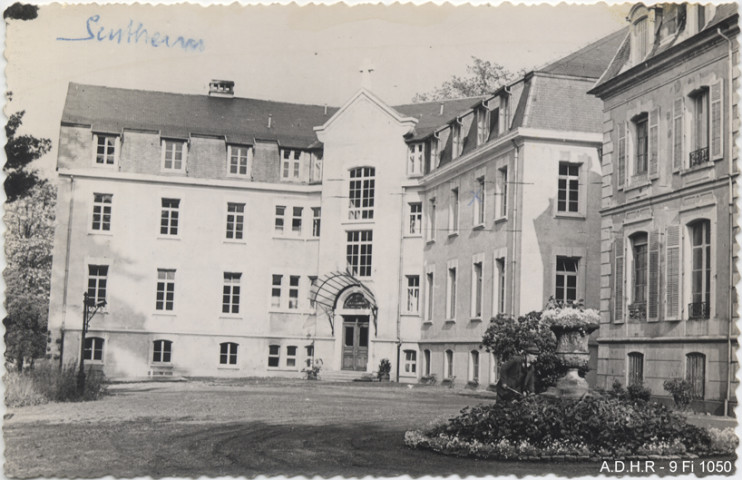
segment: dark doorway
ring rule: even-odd
[[[344,316],[343,329],[343,355],[342,370],[366,371],[368,359],[369,327],[369,319],[368,315],[361,315],[359,316]]]

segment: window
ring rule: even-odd
[[[185,148],[186,142],[179,140],[162,140],[163,148],[162,169],[172,171],[181,171],[185,170],[185,164],[186,152]]]
[[[490,114],[490,133],[493,138],[498,136],[500,133],[500,113],[501,109],[496,107]],[[503,97],[501,97],[501,102],[503,101]]]
[[[455,319],[456,315],[456,309],[457,269],[454,265],[454,267],[448,267],[447,288],[447,319],[451,320]]]
[[[474,222],[475,226],[480,226],[485,224],[485,201],[486,197],[485,178],[483,175],[475,179],[475,185],[477,189],[475,193],[475,199],[473,203],[474,207]]]
[[[426,320],[432,323],[433,317],[433,308],[434,302],[433,298],[434,286],[434,273],[429,271],[426,275]]]
[[[649,33],[648,24],[648,19],[645,17],[634,23],[634,44],[631,49],[635,52],[634,62],[635,64],[643,60],[646,56],[648,52],[649,41],[648,38]]]
[[[84,360],[98,361],[103,362],[103,351],[104,339],[97,337],[90,337],[85,339],[85,343],[83,355]]]
[[[87,292],[89,301],[96,305],[107,300],[107,283],[108,265],[88,265],[88,285]]]
[[[321,217],[321,207],[312,207],[313,222],[312,225],[312,237],[316,238],[320,237]]]
[[[228,205],[226,231],[226,238],[238,240],[243,239],[244,215],[245,204],[241,203],[230,203]]]
[[[628,354],[629,369],[628,367],[628,386],[637,385],[643,385],[643,366],[644,354],[637,352],[632,352]]]
[[[428,229],[428,242],[435,241],[436,229],[436,200],[437,199],[433,198],[429,200],[429,211],[428,218],[429,216]]]
[[[219,363],[222,365],[237,365],[237,360],[238,344],[230,342],[220,343],[220,359]]]
[[[112,194],[106,194],[94,193],[92,224],[91,228],[95,231],[110,231],[111,227],[112,203]]]
[[[162,269],[158,269],[158,278],[156,296],[156,310],[161,311],[172,311],[174,307],[175,270]]]
[[[282,149],[281,178],[285,180],[298,180],[300,176],[300,164],[302,155],[300,150]]]
[[[292,212],[293,212],[292,219],[292,233],[298,236],[301,236],[302,222],[303,207],[293,207]]]
[[[430,376],[431,372],[431,354],[430,350],[425,349],[423,353],[424,369],[424,375],[429,376]]]
[[[281,298],[282,280],[283,276],[274,274],[272,276],[271,305],[271,307],[280,308],[281,304]]]
[[[689,315],[689,319],[708,319],[710,311],[711,261],[712,261],[711,252],[710,222],[707,220],[700,220],[689,225],[691,245],[691,302],[688,306]]]
[[[479,383],[480,373],[479,375],[480,367],[480,356],[478,351],[472,350],[470,353],[470,362],[469,381]]]
[[[647,233],[640,232],[635,234],[631,237],[631,241],[633,258],[632,283],[633,287],[632,292],[632,302],[636,309],[643,312],[646,306],[647,298],[647,281],[648,263],[647,259],[648,245]]]
[[[639,176],[646,175],[648,167],[648,153],[649,147],[648,124],[648,113],[644,113],[639,115],[632,120],[634,125],[635,137],[636,140],[635,149],[634,176]]]
[[[117,156],[116,149],[118,141],[118,137],[113,135],[95,134],[96,142],[96,151],[95,162],[99,165],[115,165]]]
[[[321,182],[322,178],[322,151],[318,150],[311,153],[310,159],[311,177],[311,182]]]
[[[420,235],[422,232],[422,203],[416,202],[414,203],[409,203],[409,235]]]
[[[223,298],[222,299],[222,313],[228,313],[235,314],[239,313],[240,291],[241,273],[224,272]]]
[[[456,158],[461,155],[463,147],[463,140],[461,136],[461,125],[457,118],[451,126],[452,148],[452,158]]]
[[[361,167],[350,170],[349,201],[349,220],[374,219],[375,174],[375,168],[371,167]]]
[[[475,261],[472,266],[472,305],[471,314],[473,318],[482,318],[482,298],[483,278],[482,274],[483,270],[483,266],[481,261]]]
[[[418,313],[419,311],[420,278],[418,275],[406,275],[407,283],[407,309],[406,309],[408,313]]]
[[[357,275],[360,277],[370,277],[372,273],[372,248],[373,232],[370,230],[365,230],[361,231],[347,231],[347,243],[346,254],[348,269],[352,275]]]
[[[418,176],[422,174],[423,161],[424,157],[424,143],[414,143],[409,145],[409,150],[408,173],[409,176]]]
[[[449,209],[449,235],[458,233],[459,227],[459,220],[458,216],[459,210],[459,189],[455,188],[451,190]]]
[[[408,374],[416,374],[416,351],[412,350],[404,350],[404,372]]]
[[[287,346],[286,349],[286,366],[289,367],[296,367],[296,361],[297,347],[295,346]]]
[[[487,140],[489,135],[489,111],[484,108],[480,108],[476,110],[477,118],[477,146],[484,144]]]
[[[269,345],[268,366],[270,368],[275,368],[279,367],[280,363],[280,345]]]
[[[691,168],[695,166],[704,164],[709,161],[709,92],[708,88],[701,88],[695,92],[690,96],[692,115],[691,146],[691,151],[689,155],[689,165]]]
[[[280,233],[284,233],[284,219],[286,207],[284,206],[275,206],[275,220],[274,224],[275,232]]]
[[[453,379],[453,350],[446,350],[444,357],[444,379]]]
[[[179,209],[180,199],[162,198],[161,201],[162,209],[161,214],[160,235],[171,235],[175,236],[178,235],[179,221]]]
[[[155,340],[153,343],[153,355],[152,359],[153,363],[170,363],[172,354],[172,342],[167,340]]]
[[[309,345],[305,346],[305,364],[307,367],[311,367],[313,363],[314,353],[314,345]]]
[[[566,303],[576,301],[577,297],[578,264],[579,258],[575,257],[557,256],[556,263],[555,299]]]
[[[499,209],[498,214],[499,218],[507,217],[508,199],[508,169],[506,165],[505,167],[498,169],[499,177],[498,181],[499,193]]]
[[[228,148],[229,170],[229,175],[244,176],[248,175],[248,160],[250,151],[250,147],[245,146],[229,145]]]
[[[440,143],[437,138],[431,138],[430,143],[430,166],[429,171],[432,171],[438,168],[440,164]]]
[[[495,261],[497,281],[496,283],[497,287],[496,297],[497,301],[496,309],[497,313],[504,313],[505,311],[506,276],[506,270],[505,257],[500,258],[496,258]]]
[[[579,174],[580,166],[576,164],[572,164],[565,162],[559,162],[558,192],[557,205],[557,211],[562,212],[578,212],[579,190]]]
[[[703,353],[694,352],[686,355],[686,380],[692,384],[692,399],[703,399],[705,391],[705,363],[706,357]]]
[[[288,309],[297,309],[299,300],[299,286],[300,276],[289,276],[289,298]]]

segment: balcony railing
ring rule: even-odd
[[[710,315],[709,314],[709,304],[706,302],[696,302],[694,303],[689,303],[688,305],[689,319],[693,320],[702,319],[708,319]]]
[[[704,147],[691,152],[690,151],[689,158],[690,167],[693,167],[707,163],[708,163],[709,159],[709,151],[708,147]]]

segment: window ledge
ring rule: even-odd
[[[152,316],[159,317],[177,317],[177,314],[169,311],[168,312],[156,311],[152,314]]]
[[[173,369],[173,365],[172,362],[150,362],[149,367],[154,368]]]
[[[303,242],[308,240],[308,239],[301,236],[279,235],[273,235],[272,239],[279,240],[298,241]]]
[[[341,225],[345,225],[360,226],[367,225],[371,226],[375,224],[375,219],[371,218],[372,219],[360,219],[356,220],[348,219],[341,222]]]
[[[430,245],[435,243],[435,240],[433,239],[431,239],[426,241],[426,245]]]
[[[483,321],[482,317],[472,317],[470,320],[470,322],[481,322]]]
[[[652,180],[648,179],[644,179],[642,180],[636,181],[636,183],[631,183],[628,185],[624,186],[623,192],[627,192],[639,189],[646,187],[651,186],[652,182]]]
[[[159,234],[157,237],[158,240],[178,241],[182,240],[181,239],[180,235],[165,235]]]
[[[249,174],[231,174],[227,173],[225,176],[230,179],[251,180],[252,180],[251,175]]]
[[[272,307],[268,309],[268,313],[285,314],[298,314],[302,315],[311,314],[316,314],[315,310],[303,309],[298,308],[296,309],[280,308]]]
[[[300,372],[300,369],[296,368],[284,367],[269,367],[271,366],[267,367],[267,370],[272,371],[295,372]]]
[[[447,319],[446,318],[445,323],[456,323],[456,319]]]
[[[422,238],[422,234],[406,234],[402,236],[404,237],[402,238]]]
[[[418,317],[420,316],[419,312],[402,312],[401,315],[403,316],[414,317]]]
[[[109,230],[110,231],[108,231],[88,230],[88,235],[92,235],[109,236],[113,236],[113,232]]]
[[[501,217],[495,218],[494,222],[495,224],[500,223],[506,222],[508,219],[508,217],[507,216],[503,216]]]
[[[433,321],[428,319],[426,319],[422,321],[422,324],[425,325],[432,325],[433,323]]]
[[[451,238],[457,237],[459,236],[459,232],[457,231],[453,232],[448,233],[448,237]]]
[[[555,213],[554,218],[560,218],[571,219],[584,220],[586,219],[586,215],[582,213],[578,212],[561,212],[559,211]]]
[[[220,320],[243,320],[244,317],[241,315],[237,315],[221,314],[219,317]]]
[[[482,224],[478,224],[474,226],[473,226],[472,230],[484,230],[485,226],[483,223]]]
[[[240,367],[235,365],[224,365],[220,364],[217,368],[219,369],[217,370],[230,370],[235,371],[240,370]]]
[[[242,239],[238,240],[232,239],[225,239],[224,238],[223,243],[228,244],[242,245],[246,245],[247,244],[246,240]]]
[[[99,360],[85,359],[84,362],[87,365],[100,365],[100,366],[104,365],[104,362],[101,360]]]
[[[702,164],[687,168],[683,169],[679,172],[681,176],[683,176],[701,171],[708,170],[712,170],[716,167],[714,161],[709,161]]]

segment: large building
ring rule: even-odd
[[[739,132],[737,102],[739,49],[736,38],[739,32],[736,4],[715,5],[659,4],[648,7],[638,4],[629,13],[630,30],[605,73],[591,92],[604,100],[603,190],[601,212],[601,309],[603,322],[599,334],[598,386],[609,387],[615,379],[624,384],[644,384],[654,395],[667,396],[662,383],[669,378],[684,378],[692,382],[696,406],[720,413],[736,401],[737,293],[734,287],[738,281],[736,236],[738,232],[736,202],[738,150],[734,142]]]
[[[414,382],[423,374],[487,385],[497,378],[495,359],[478,348],[489,319],[500,312],[516,315],[541,309],[549,296],[600,306],[601,241],[598,206],[601,192],[602,103],[587,93],[607,67],[627,33],[622,30],[527,75],[485,97],[397,106],[389,106],[365,88],[338,109],[234,97],[232,81],[213,81],[208,95],[187,95],[70,84],[60,129],[58,205],[50,313],[51,344],[64,362],[75,362],[82,350],[87,363],[115,378],[160,375],[214,376],[297,375],[309,362],[322,358],[324,375],[351,377],[376,370],[382,358],[390,359],[395,380]],[[85,345],[80,345],[84,291],[95,302],[107,301],[91,322]]]

